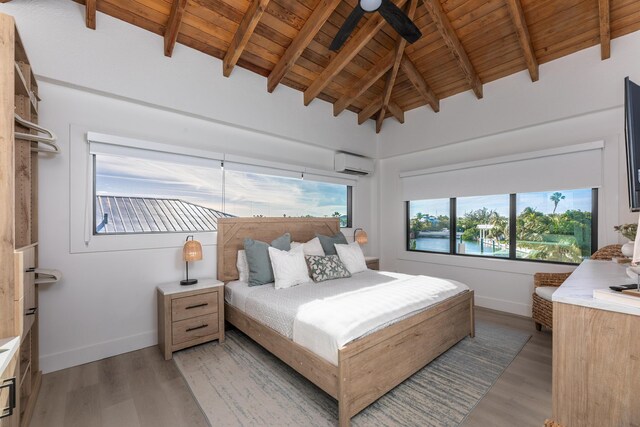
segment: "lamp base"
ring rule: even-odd
[[[193,285],[198,283],[198,280],[196,279],[188,279],[186,280],[182,280],[180,281],[180,285],[184,286]]]

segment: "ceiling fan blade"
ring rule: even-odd
[[[397,32],[410,43],[413,43],[419,39],[422,35],[420,31],[407,15],[390,0],[383,0],[378,11],[384,18],[395,30]]]
[[[335,37],[330,46],[330,51],[338,51],[342,46],[356,27],[358,23],[362,17],[365,13],[364,9],[358,4],[350,14],[347,18]]]

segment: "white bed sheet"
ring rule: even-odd
[[[234,281],[225,285],[225,301],[245,313],[335,365],[338,363],[338,349],[352,341],[398,321],[463,292],[468,291],[468,287],[456,281],[424,276],[414,276],[398,273],[368,270],[346,279],[339,279],[318,283],[310,283],[276,291],[273,284],[251,287],[242,282]]]

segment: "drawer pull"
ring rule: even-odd
[[[9,387],[9,406],[3,409],[0,415],[0,419],[12,416],[14,410],[16,406],[16,379],[14,376],[13,378],[5,380],[1,386],[0,384],[0,389],[4,388]]]
[[[31,273],[35,272],[35,267],[31,267],[25,270],[26,273]]]
[[[203,325],[196,327],[186,329],[186,332],[190,332],[196,330],[205,328],[209,326],[208,324],[203,324]]]
[[[35,315],[38,309],[38,307],[32,307],[25,312],[25,316]]]
[[[199,304],[185,307],[186,310],[198,308],[207,306],[210,304],[206,303],[201,303],[203,304]]]

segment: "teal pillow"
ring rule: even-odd
[[[327,236],[316,234],[316,237],[318,237],[325,253],[325,255],[338,255],[334,246],[336,244],[348,244],[348,243],[344,235],[340,232],[333,236]]]
[[[305,258],[313,281],[317,283],[319,282],[341,278],[346,278],[351,277],[350,273],[337,255],[331,255],[329,256],[306,256]]]
[[[268,251],[269,245],[279,250],[289,251],[291,247],[290,245],[291,239],[289,232],[285,234],[272,241],[270,245],[268,243],[248,238],[244,239],[244,247],[249,268],[249,286],[258,286],[274,282],[274,276]]]

